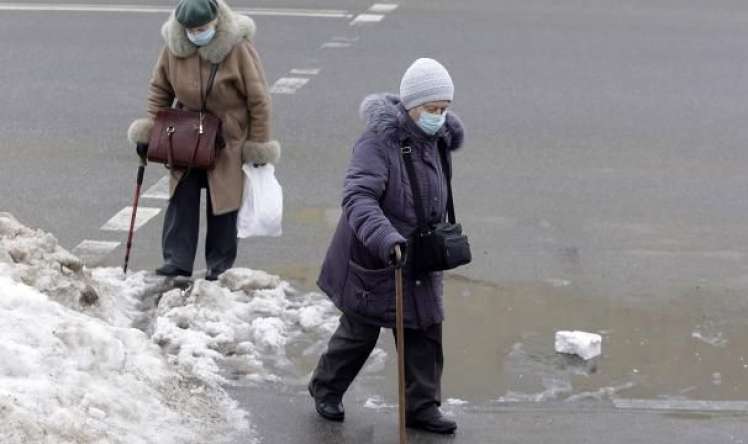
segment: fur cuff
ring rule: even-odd
[[[267,163],[276,164],[280,158],[281,151],[281,147],[278,141],[261,142],[245,141],[242,147],[242,159],[243,163],[252,163],[263,164]]]
[[[133,144],[148,144],[150,139],[151,132],[155,122],[149,118],[142,118],[134,121],[130,126],[127,134],[129,142]]]

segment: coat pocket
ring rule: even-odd
[[[351,299],[351,307],[355,312],[368,318],[390,321],[395,320],[395,290],[394,269],[390,267],[381,269],[367,269],[350,260],[345,292]]]

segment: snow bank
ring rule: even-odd
[[[140,273],[126,277],[116,270],[98,270],[91,274],[76,257],[59,247],[53,236],[24,226],[7,213],[0,213],[0,423],[0,443],[44,442],[49,443],[182,443],[229,442],[238,433],[246,433],[248,422],[246,416],[220,388],[207,384],[185,369],[170,366],[161,349],[142,331],[129,327],[142,316],[147,294],[157,294],[164,281],[149,283],[146,274]]]

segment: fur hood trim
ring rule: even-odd
[[[223,0],[217,0],[218,5],[216,35],[210,43],[202,47],[197,47],[187,38],[185,28],[176,19],[174,12],[166,23],[162,27],[161,33],[167,46],[172,54],[180,58],[187,58],[198,52],[203,59],[214,64],[221,63],[234,47],[243,40],[251,41],[256,32],[256,24],[250,17],[235,13],[230,8]]]
[[[361,118],[366,124],[368,129],[375,133],[399,139],[405,120],[409,118],[401,103],[399,96],[392,94],[384,93],[369,95],[363,101],[359,110]],[[447,111],[446,123],[441,131],[440,137],[444,138],[450,150],[456,150],[462,147],[464,143],[464,127],[459,117],[451,111]]]

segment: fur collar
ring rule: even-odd
[[[176,20],[174,12],[162,28],[162,35],[168,48],[173,55],[180,58],[186,58],[192,56],[196,51],[205,60],[211,63],[221,63],[231,51],[235,45],[245,39],[249,41],[253,38],[256,32],[256,25],[250,17],[234,13],[223,0],[217,0],[218,6],[216,34],[212,41],[206,46],[198,47],[191,43],[186,35],[185,28]]]
[[[399,139],[404,130],[405,120],[410,118],[402,106],[400,98],[393,94],[373,94],[365,98],[360,107],[360,116],[365,121],[369,130],[393,139]],[[464,140],[464,127],[458,116],[453,111],[448,111],[445,125],[441,131],[440,137],[444,138],[450,150],[456,150],[462,147]]]

